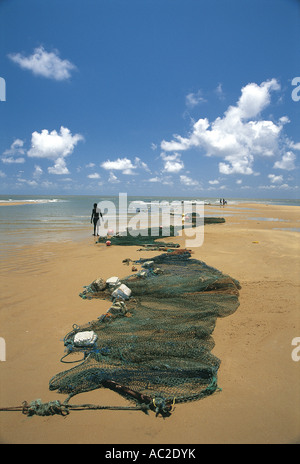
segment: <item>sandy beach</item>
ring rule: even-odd
[[[178,405],[170,418],[164,419],[134,411],[74,411],[67,417],[27,417],[17,412],[0,412],[0,442],[11,444],[206,444],[226,443],[279,444],[300,443],[300,363],[292,360],[292,339],[300,337],[299,288],[300,215],[298,207],[257,204],[241,204],[222,208],[206,206],[206,216],[213,210],[226,219],[225,224],[214,224],[205,226],[204,246],[194,249],[193,258],[199,259],[238,280],[241,284],[239,309],[232,316],[218,320],[213,336],[216,344],[213,353],[222,360],[218,382],[223,391],[200,401]],[[78,296],[83,287],[99,277],[108,278],[115,275],[121,278],[130,274],[130,268],[121,262],[125,259],[149,258],[159,253],[154,251],[138,251],[139,247],[107,247],[103,244],[96,244],[90,226],[85,240],[27,246],[1,259],[1,285],[0,336],[6,341],[6,362],[0,362],[0,407],[16,406],[39,398],[45,401],[64,400],[65,396],[48,390],[49,380],[58,373],[73,367],[59,362],[64,353],[63,338],[72,328],[73,324],[84,324],[95,319],[109,309],[111,303],[100,300],[85,301]],[[127,401],[112,391],[101,389],[76,396],[71,402],[121,406],[128,405]],[[176,239],[184,248],[184,239]]]

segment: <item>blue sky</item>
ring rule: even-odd
[[[300,108],[300,0],[50,0],[0,0],[0,76],[6,82],[5,101],[0,101],[0,194],[84,194],[107,195],[125,192],[131,195],[262,198],[299,198]],[[4,100],[2,79],[0,83],[0,99]]]

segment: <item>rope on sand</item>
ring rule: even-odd
[[[97,410],[113,410],[118,411],[122,410],[131,411],[142,411],[148,414],[149,406],[145,404],[140,405],[140,407],[103,406],[88,404],[74,405],[63,403],[62,404],[59,400],[46,403],[42,403],[42,401],[38,399],[39,400],[32,401],[29,405],[25,400],[21,406],[2,408],[0,408],[0,412],[21,412],[29,417],[36,415],[39,416],[52,416],[57,415],[66,416],[70,414],[70,411]]]

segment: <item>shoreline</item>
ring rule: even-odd
[[[249,205],[268,206],[300,206],[299,204],[291,204],[291,202],[299,202],[299,199],[251,199],[237,199],[227,200],[230,202],[224,206],[219,204],[218,199],[213,203],[208,202],[208,204],[206,199],[202,200],[194,200],[189,198],[185,199],[183,196],[182,201],[193,203],[194,202],[203,202],[204,206],[220,208],[221,209],[230,207],[245,206]],[[61,195],[52,195],[51,198],[40,199],[38,195],[36,199],[28,199],[20,200],[16,199],[6,200],[0,200],[0,206],[11,206],[34,205],[38,204],[38,205],[50,203],[58,203],[61,201],[68,201],[68,195],[63,196]],[[132,198],[140,198],[140,200],[132,200],[128,203],[138,201],[147,203],[151,201],[165,201],[165,198],[178,202],[180,201],[179,198],[173,197],[157,197],[156,200],[154,196],[151,200],[145,201],[145,197],[140,197],[128,196],[128,201]],[[53,197],[59,197],[59,199],[54,198]],[[112,196],[107,198],[113,198]]]
[[[214,205],[221,213],[232,211],[232,216],[226,217],[226,223],[205,226],[204,246],[194,250],[192,258],[198,259],[238,280],[241,284],[239,309],[233,315],[218,321],[213,336],[216,344],[213,353],[221,359],[219,382],[222,392],[200,401],[177,406],[173,415],[164,421],[135,412],[115,412],[109,411],[72,413],[64,420],[60,417],[28,418],[17,413],[0,413],[0,442],[5,443],[137,443],[291,443],[300,439],[299,363],[293,362],[291,356],[291,340],[300,335],[298,310],[300,298],[299,282],[299,232],[275,230],[271,227],[278,223],[299,226],[299,210],[297,206],[263,205],[251,204],[241,206],[254,209],[240,211],[238,205],[227,205],[224,209]],[[61,340],[71,329],[74,323],[81,325],[93,320],[108,310],[110,303],[100,300],[84,301],[78,296],[83,287],[99,277],[107,278],[117,274],[121,279],[129,274],[129,268],[122,263],[123,259],[149,258],[161,254],[156,251],[137,251],[138,246],[128,247],[121,246],[109,247],[96,243],[91,236],[83,241],[29,246],[19,250],[14,260],[8,257],[1,262],[2,294],[2,308],[0,312],[1,337],[5,337],[7,348],[7,361],[0,363],[0,395],[2,407],[20,405],[24,400],[31,401],[41,397],[43,401],[64,400],[65,396],[48,390],[50,377],[65,369],[59,361],[65,351]],[[127,401],[111,391],[100,389],[77,396],[74,403],[128,405]],[[266,217],[277,221],[248,220],[249,215],[255,218]],[[174,242],[175,236],[164,240]],[[183,248],[183,238],[177,238]]]

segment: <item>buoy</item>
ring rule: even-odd
[[[113,229],[109,229],[107,233],[108,236],[113,236],[114,234],[114,230]]]
[[[111,241],[107,240],[109,241],[106,241],[106,246],[111,246]]]

